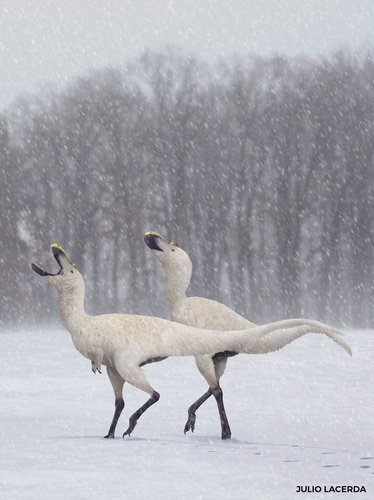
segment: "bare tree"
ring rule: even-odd
[[[1,238],[3,247],[1,280],[5,293],[0,307],[3,321],[14,316],[26,301],[33,305],[34,315],[47,319],[53,300],[44,288],[24,286],[26,269],[35,253],[57,239],[69,248],[87,277],[89,307],[97,311],[121,310],[158,313],[165,311],[162,294],[149,292],[159,289],[160,272],[152,265],[142,241],[142,231],[153,228],[164,232],[190,250],[196,267],[191,291],[225,301],[257,321],[302,314],[346,324],[370,325],[374,287],[373,231],[374,197],[373,132],[374,66],[370,56],[359,60],[339,54],[326,61],[293,61],[278,57],[237,61],[234,65],[207,65],[196,59],[171,50],[164,53],[147,53],[124,70],[106,69],[77,80],[66,89],[37,98],[22,98],[0,123]],[[11,279],[9,268],[19,255],[19,280]]]

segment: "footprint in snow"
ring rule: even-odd
[[[359,459],[363,461],[374,460],[374,457],[370,456],[366,457],[362,457]],[[360,465],[359,467],[362,469],[370,469],[371,467],[372,466],[368,465],[364,464],[366,465]],[[374,474],[373,471],[372,474]]]

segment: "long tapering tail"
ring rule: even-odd
[[[173,323],[173,334],[169,336],[165,343],[165,355],[189,355],[212,354],[223,351],[252,354],[266,353],[278,350],[293,341],[308,333],[317,333],[326,335],[343,348],[348,354],[352,355],[351,349],[341,333],[328,325],[313,320],[299,319],[289,319],[241,330],[226,331],[197,329],[178,323]]]
[[[247,341],[243,345],[243,352],[257,354],[270,352],[278,350],[286,345],[308,333],[318,333],[326,335],[345,350],[348,354],[352,356],[352,352],[350,347],[343,337],[343,334],[325,324],[310,320],[295,319],[293,327],[291,322],[288,324],[292,327],[281,328],[257,335],[247,337]]]

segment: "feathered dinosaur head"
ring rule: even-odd
[[[56,243],[51,243],[51,249],[52,253],[59,267],[58,272],[52,273],[45,271],[33,263],[31,266],[33,271],[42,276],[47,278],[48,282],[56,286],[58,289],[65,286],[75,284],[84,281],[74,262],[70,260],[66,252],[60,244]]]
[[[144,235],[144,240],[146,244],[154,253],[167,273],[182,273],[189,282],[192,272],[192,263],[188,254],[180,247],[179,247],[175,241],[169,241],[166,239],[159,233],[155,231],[147,231]]]

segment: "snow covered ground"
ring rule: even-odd
[[[227,372],[222,380],[227,411],[233,434],[232,441],[221,441],[219,421],[214,401],[210,400],[198,411],[195,434],[183,435],[187,407],[206,390],[205,383],[197,371],[192,358],[171,359],[145,367],[151,383],[161,394],[161,400],[143,415],[131,438],[120,438],[127,425],[127,417],[146,400],[146,395],[129,386],[125,387],[126,407],[118,426],[117,440],[106,440],[102,437],[107,432],[113,411],[113,394],[107,375],[92,375],[90,363],[76,352],[67,332],[41,330],[36,332],[0,332],[2,366],[0,388],[0,498],[5,500],[162,499],[226,499],[289,500],[295,498],[374,498],[374,331],[350,331],[346,334],[353,351],[352,359],[338,346],[323,336],[310,334],[278,352],[262,356],[239,356],[229,360]],[[296,485],[326,485],[365,485],[367,494],[296,493]]]

